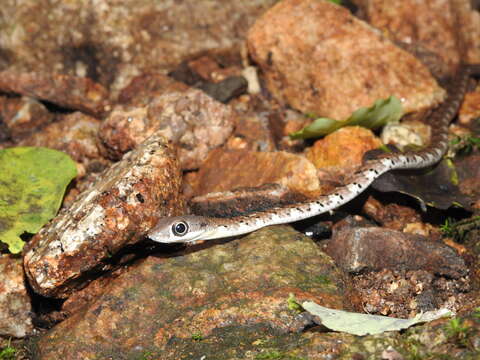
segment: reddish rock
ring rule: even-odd
[[[476,89],[478,90],[474,92],[470,92],[466,94],[463,102],[459,112],[459,122],[463,124],[469,124],[472,120],[480,117],[480,89]]]
[[[290,309],[287,300],[292,293],[299,303],[308,299],[329,307],[341,309],[344,285],[341,272],[336,269],[330,258],[320,251],[313,241],[287,227],[270,227],[259,231],[242,239],[210,246],[199,247],[188,254],[166,258],[152,256],[137,264],[111,282],[103,295],[41,337],[37,343],[37,359],[137,358],[147,353],[154,359],[200,359],[202,355],[213,359],[219,348],[228,347],[231,340],[237,347],[241,344],[248,347],[258,339],[257,329],[267,338],[300,330],[293,327],[296,322],[298,312]],[[192,346],[196,341],[200,341],[200,347]]]
[[[0,118],[7,128],[8,134],[12,139],[13,141],[17,141],[33,132],[39,128],[53,121],[54,115],[47,110],[44,105],[34,99],[27,97],[8,97],[0,96]]]
[[[51,102],[63,108],[78,110],[97,117],[101,117],[108,108],[107,102],[108,92],[100,85],[87,78],[77,77],[57,74],[33,72],[29,73],[20,73],[15,71],[7,70],[0,73],[0,91],[2,92],[19,94]]]
[[[61,116],[54,122],[45,127],[41,130],[18,142],[18,146],[39,146],[46,147],[62,151],[70,155],[75,161],[86,164],[91,160],[98,160],[100,156],[97,146],[97,133],[100,125],[100,121],[92,117],[79,112]]]
[[[253,59],[262,69],[268,90],[279,100],[305,113],[314,113],[319,116],[325,116],[341,120],[346,118],[360,107],[370,106],[378,99],[394,95],[401,99],[406,112],[418,111],[436,105],[445,98],[445,91],[439,87],[425,66],[408,53],[394,45],[377,31],[351,14],[348,10],[329,1],[307,0],[286,0],[279,2],[258,19],[248,34],[248,48]]]
[[[5,254],[0,254],[0,336],[21,338],[33,334],[32,313],[31,301],[27,291],[21,260]]]
[[[229,151],[219,149],[212,152],[201,168],[195,180],[195,195],[203,195],[212,192],[226,191],[241,187],[256,187],[270,183],[276,183],[285,186],[291,190],[308,196],[321,190],[314,165],[302,156],[284,152],[258,152],[233,150]]]
[[[214,100],[199,90],[191,89],[185,92],[174,92],[166,93],[152,100],[148,106],[128,109],[122,106],[117,106],[102,124],[100,129],[99,136],[111,157],[117,158],[137,145],[152,134],[162,135],[179,146],[178,155],[182,169],[189,169],[197,168],[207,156],[210,150],[223,144],[232,131],[235,116],[231,108]]]
[[[173,150],[161,136],[152,136],[136,149],[128,154],[119,162],[113,165],[105,172],[67,208],[63,209],[52,221],[42,228],[27,245],[24,251],[24,267],[33,290],[48,297],[66,297],[75,287],[83,285],[89,279],[85,275],[96,267],[109,268],[105,261],[126,245],[135,243],[143,239],[145,232],[149,229],[163,216],[177,215],[183,212],[183,204],[179,194],[181,178]]]
[[[363,2],[363,9],[370,23],[374,26],[393,35],[396,39],[408,43],[417,43],[441,56],[444,62],[448,64],[452,73],[461,60],[473,63],[480,63],[480,14],[472,8],[471,0],[437,1],[422,1],[410,0],[398,1],[368,0]]]
[[[457,278],[467,275],[468,270],[461,256],[453,249],[442,243],[430,241],[422,236],[410,234],[388,229],[373,227],[363,227],[359,228],[344,226],[334,230],[332,238],[328,244],[327,253],[334,258],[336,264],[349,273],[356,273],[381,270],[381,269],[404,270],[424,270],[436,274]]]
[[[375,136],[371,130],[357,126],[353,127],[344,127],[328,135],[324,138],[316,141],[314,145],[306,150],[306,157],[319,169],[335,170],[344,168],[352,169],[361,165],[363,156],[367,151],[379,148],[383,143]]]
[[[154,98],[164,93],[173,92],[183,92],[189,89],[188,86],[165,75],[156,73],[147,73],[134,77],[126,87],[122,89],[118,97],[118,102],[122,104],[128,104],[128,105],[140,107],[148,105]]]

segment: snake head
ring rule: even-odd
[[[184,243],[203,239],[209,228],[209,222],[207,218],[201,216],[187,215],[186,216],[168,217],[161,218],[153,228],[147,233],[147,237],[154,241],[162,243]]]

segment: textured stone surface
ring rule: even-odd
[[[472,9],[471,0],[431,0],[421,1],[411,0],[401,1],[367,0],[362,7],[370,23],[374,26],[390,33],[396,38],[407,43],[414,43],[419,44],[439,55],[449,66],[452,72],[461,60],[474,63],[480,62],[480,14]]]
[[[206,1],[188,0],[180,2],[176,0],[145,0],[140,2],[136,0],[74,1],[52,3],[48,1],[26,0],[19,3],[15,0],[3,0],[0,25],[0,42],[2,49],[0,56],[0,66],[12,65],[23,70],[50,71],[79,76],[86,76],[111,89],[121,89],[135,76],[145,72],[168,70],[187,58],[210,49],[235,48],[244,38],[245,33],[256,17],[276,0],[227,1],[223,0]]]
[[[55,122],[48,125],[41,130],[24,139],[16,144],[20,146],[41,146],[51,148],[62,151],[70,155],[76,162],[86,163],[90,160],[97,160],[100,156],[97,146],[97,132],[101,121],[80,112],[74,112],[74,113],[62,116]]]
[[[32,313],[32,308],[25,284],[25,280],[21,260],[5,254],[0,254],[0,336],[12,337],[16,337],[20,338],[33,333],[33,326],[31,317]]]
[[[266,337],[301,330],[296,325],[297,312],[289,309],[287,300],[291,292],[299,302],[309,299],[333,308],[342,308],[343,283],[341,274],[330,259],[311,240],[287,227],[270,227],[238,240],[212,246],[196,247],[188,254],[165,258],[151,256],[117,278],[105,289],[105,293],[78,313],[60,324],[38,341],[37,359],[138,358],[147,353],[154,358],[168,359],[201,358],[202,354],[209,358],[214,358],[218,347],[252,345],[258,338],[258,330]]]
[[[388,229],[373,227],[352,227],[344,226],[335,230],[327,248],[327,253],[334,258],[336,264],[349,273],[355,273],[385,269],[412,270],[425,270],[437,274],[457,278],[464,276],[469,272],[461,256],[452,248],[442,243],[429,241],[422,236],[410,234]]]
[[[64,209],[29,242],[24,252],[24,262],[25,270],[32,288],[38,293],[53,297],[65,297],[77,286],[82,285],[87,279],[84,275],[110,257],[126,245],[135,243],[142,239],[146,231],[152,227],[161,216],[177,215],[183,212],[182,202],[179,197],[180,181],[180,172],[172,149],[162,137],[152,136],[134,151],[125,155],[123,159],[108,169],[68,207]]]
[[[85,78],[56,74],[35,72],[27,73],[20,73],[15,71],[7,70],[0,73],[0,92],[20,94],[34,98],[48,101],[65,108],[79,110],[94,116],[101,116],[107,109],[107,100],[108,94],[105,88],[89,79]]]
[[[378,32],[351,14],[347,9],[328,1],[308,0],[286,0],[279,2],[258,19],[248,34],[248,47],[252,57],[262,70],[269,91],[279,100],[305,113],[313,113],[341,120],[346,118],[359,107],[372,105],[377,99],[395,95],[402,100],[405,111],[409,112],[427,108],[442,101],[446,92],[439,87],[426,68],[410,54],[395,46]]]
[[[178,155],[182,169],[188,169],[197,168],[207,156],[210,150],[221,145],[232,132],[235,116],[231,108],[216,101],[199,90],[191,89],[184,92],[169,92],[155,98],[146,107],[126,108],[122,106],[116,107],[102,124],[99,136],[109,155],[114,158],[133,148],[149,136],[154,133],[164,136],[179,146]]]
[[[212,192],[226,191],[241,187],[255,187],[270,183],[280,184],[294,191],[307,195],[320,191],[320,186],[314,165],[309,161],[301,156],[285,152],[259,152],[236,150],[227,150],[219,149],[212,152],[200,170],[194,184],[194,194],[202,195]]]
[[[53,120],[54,115],[47,110],[43,104],[29,97],[12,97],[0,96],[0,121],[4,123],[9,136],[12,140],[17,141],[36,130],[41,126],[47,124]]]

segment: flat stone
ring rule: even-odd
[[[151,135],[155,133],[164,136],[178,145],[178,156],[182,169],[191,169],[198,168],[211,150],[223,144],[231,133],[235,119],[235,115],[231,108],[211,98],[200,90],[192,89],[182,92],[169,92],[157,97],[144,107],[127,108],[123,106],[117,106],[103,122],[100,129],[99,136],[110,157],[117,158],[127,151],[132,149]]]
[[[109,168],[86,190],[80,194],[74,202],[64,209],[29,242],[24,251],[24,266],[29,281],[34,291],[49,297],[65,297],[77,287],[84,285],[88,278],[84,275],[96,267],[103,266],[105,270],[109,266],[104,262],[124,246],[135,243],[143,239],[145,233],[163,216],[179,215],[184,211],[183,203],[179,195],[181,179],[180,173],[173,149],[163,137],[153,135],[135,150],[125,155],[123,159]]]
[[[282,185],[293,191],[308,196],[321,190],[314,165],[302,156],[281,151],[275,152],[258,152],[243,150],[229,150],[217,149],[212,152],[199,171],[194,183],[194,194],[199,195],[204,195],[211,192],[220,192],[242,187],[257,187],[265,184],[274,183]]]
[[[276,336],[300,330],[295,325],[298,312],[289,309],[287,300],[292,293],[299,303],[308,299],[329,307],[341,309],[344,286],[341,273],[312,240],[285,226],[278,226],[263,229],[244,238],[211,246],[207,245],[191,248],[188,254],[164,258],[157,256],[149,257],[112,281],[103,294],[82,310],[61,323],[37,341],[37,359],[45,359],[136,358],[148,353],[152,358],[171,359],[193,358],[198,359],[221,347],[228,347],[232,340],[237,346],[244,344],[249,347],[258,339],[259,331],[266,337]],[[237,334],[233,339],[229,334]]]
[[[0,71],[0,91],[2,92],[19,94],[37,99],[48,101],[62,107],[69,109],[79,110],[93,116],[101,117],[103,113],[107,110],[107,104],[108,92],[103,86],[87,78],[56,74],[34,72],[24,73],[11,70]]]
[[[468,274],[468,269],[462,257],[452,248],[440,242],[433,242],[422,236],[376,227],[354,227],[344,226],[334,230],[332,237],[327,248],[327,253],[334,258],[337,265],[349,273],[356,273],[372,271],[378,271],[382,269],[405,270],[425,270],[437,274],[455,278],[459,278]]]
[[[345,8],[328,1],[306,0],[285,0],[277,3],[258,19],[248,33],[248,48],[251,56],[261,69],[268,89],[277,100],[305,113],[312,113],[340,120],[348,118],[352,112],[361,107],[371,106],[375,101],[393,95],[402,100],[404,111],[409,112],[417,111],[436,105],[444,99],[445,91],[440,88],[425,66],[408,53],[393,44],[379,32],[354,16]]]
[[[0,336],[20,338],[33,334],[32,313],[31,301],[27,292],[21,259],[17,259],[5,254],[0,254]]]

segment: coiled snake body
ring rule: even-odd
[[[310,201],[274,208],[268,210],[247,215],[229,218],[214,218],[191,215],[163,218],[148,232],[148,237],[156,242],[167,243],[182,243],[194,241],[230,237],[245,234],[266,226],[294,222],[315,216],[335,209],[355,198],[369,187],[372,182],[387,171],[398,169],[411,169],[427,167],[436,163],[442,158],[448,148],[448,126],[456,114],[466,91],[470,75],[479,72],[480,65],[467,65],[461,67],[448,89],[447,99],[430,115],[429,122],[433,128],[430,146],[417,152],[394,154],[388,154],[376,159],[367,161],[359,170],[354,173],[348,183],[339,187],[328,193]]]

